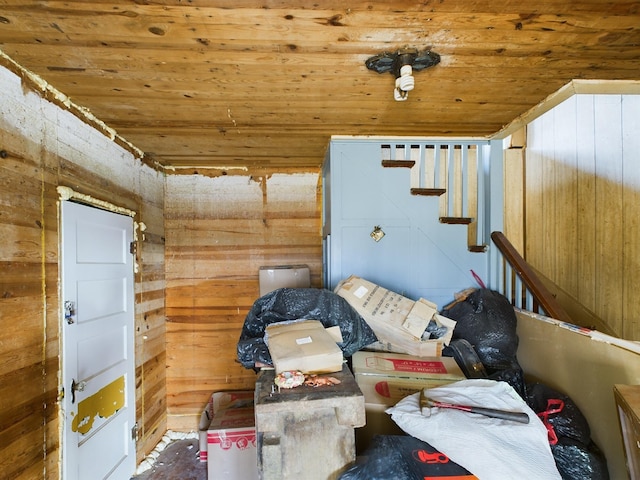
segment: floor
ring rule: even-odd
[[[195,439],[182,439],[173,441],[162,450],[149,469],[131,477],[131,480],[207,480],[207,467],[206,463],[201,463],[199,459],[199,442],[197,438]]]

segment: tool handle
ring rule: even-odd
[[[530,420],[528,414],[524,412],[507,411],[483,407],[469,407],[469,411],[473,413],[481,414],[489,417],[496,418],[513,421],[521,423],[528,424]]]

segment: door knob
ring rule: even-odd
[[[71,387],[72,399],[72,404],[76,403],[75,402],[75,393],[76,391],[80,392],[84,391],[84,390],[86,386],[86,382],[84,381],[76,382],[75,379],[72,379]]]

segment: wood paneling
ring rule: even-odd
[[[163,0],[142,2],[6,0],[0,13],[0,43],[4,52],[80,104],[145,152],[148,159],[168,167],[244,167],[254,174],[254,169],[319,168],[331,134],[432,136],[447,135],[490,136],[573,79],[638,79],[640,13],[635,2],[541,0],[534,5],[522,0],[502,2],[455,0],[436,2],[369,1],[337,2]],[[442,57],[439,65],[415,74],[416,86],[405,103],[393,100],[393,75],[368,71],[364,61],[383,52],[394,52],[406,45],[421,50],[430,47]]]
[[[0,166],[0,178],[4,179],[0,195],[3,213],[0,217],[0,236],[3,246],[0,251],[2,270],[2,294],[0,300],[1,333],[0,338],[0,386],[0,467],[7,478],[26,479],[35,472],[44,470],[43,438],[53,457],[57,454],[58,420],[52,399],[56,397],[57,385],[48,380],[48,376],[57,377],[57,334],[48,339],[46,333],[55,330],[51,325],[57,323],[57,316],[50,317],[45,298],[45,283],[56,278],[56,250],[48,252],[45,245],[45,211],[43,203],[43,167],[41,158],[31,158],[30,140],[0,127],[0,147],[5,153]],[[57,465],[51,473],[57,474]],[[54,297],[52,306],[58,305]]]
[[[524,186],[525,182],[524,171],[525,166],[524,157],[525,148],[510,148],[505,150],[504,179],[505,204],[504,219],[504,233],[511,243],[521,255],[524,251],[524,228],[525,224],[524,207]]]
[[[596,209],[597,198],[595,193],[596,183],[596,159],[593,141],[589,141],[595,133],[595,119],[593,113],[593,95],[578,95],[575,99],[577,109],[576,115],[579,120],[576,124],[576,137],[585,140],[576,143],[578,177],[577,188],[577,200],[576,215],[580,220],[578,224],[578,236],[580,240],[577,244],[576,256],[579,260],[576,271],[577,277],[582,280],[578,283],[576,292],[571,292],[584,306],[596,313],[596,294],[597,282],[589,279],[596,279],[596,233],[598,227],[597,218],[593,213]]]
[[[624,96],[622,102],[621,122],[624,127],[622,138],[622,169],[625,187],[622,192],[623,228],[623,245],[621,254],[623,261],[622,274],[625,280],[622,302],[622,337],[640,340],[640,310],[636,293],[640,291],[640,217],[640,167],[638,163],[638,155],[640,151],[640,96]]]
[[[145,168],[140,174],[141,191],[137,191],[136,211],[140,212],[138,219],[144,223],[146,231],[138,233],[139,246],[138,251],[139,271],[136,275],[136,404],[137,411],[136,418],[139,428],[139,440],[137,446],[138,461],[153,450],[167,428],[166,419],[166,321],[164,304],[165,284],[164,261],[164,194],[163,181],[156,178],[156,174]]]
[[[638,246],[640,207],[640,169],[637,164],[638,138],[638,119],[640,115],[640,97],[636,95],[582,95],[572,97],[529,124],[526,154],[525,210],[526,218],[526,258],[534,267],[603,320],[618,335],[630,340],[640,340],[640,307],[635,299],[639,281],[640,250]]]
[[[19,70],[12,72],[0,66],[0,245],[0,416],[0,477],[15,479],[54,479],[60,476],[60,426],[58,397],[60,393],[60,315],[58,255],[58,185],[65,185],[95,197],[139,212],[136,220],[145,222],[147,235],[140,245],[136,278],[136,392],[137,420],[141,426],[137,455],[139,460],[154,447],[166,430],[166,410],[164,296],[164,223],[163,219],[164,177],[143,165],[114,142],[75,117],[34,94],[31,83],[21,83]]]
[[[259,297],[258,271],[261,265],[305,264],[310,267],[312,286],[321,287],[322,262],[319,171],[306,174],[289,175],[275,174],[260,178],[238,177],[171,176],[167,178],[165,216],[167,289],[166,294],[167,332],[167,390],[168,424],[170,429],[189,431],[197,428],[199,416],[212,392],[219,390],[254,388],[255,373],[242,367],[236,360],[236,347],[247,312]]]
[[[607,96],[594,96],[594,117],[595,121],[593,138],[596,163],[595,180],[595,213],[597,227],[595,231],[596,249],[594,253],[596,261],[596,312],[602,312],[607,322],[619,336],[623,334],[622,299],[625,293],[623,273],[624,260],[622,256],[625,230],[622,200],[623,192],[626,187],[622,175],[622,169],[624,154],[622,150],[621,95]],[[637,215],[640,211],[634,208]]]

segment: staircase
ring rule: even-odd
[[[485,173],[489,158],[489,142],[476,140],[464,141],[440,141],[412,141],[408,143],[383,143],[380,147],[381,163],[384,168],[406,168],[411,170],[409,190],[412,195],[435,197],[439,197],[439,222],[445,224],[468,225],[467,245],[470,252],[485,252],[487,248],[483,227],[485,212],[484,196],[485,192]]]
[[[410,298],[426,298],[440,306],[450,302],[454,293],[482,283],[489,285],[496,273],[491,261],[490,232],[502,228],[503,209],[502,142],[466,138],[340,137],[332,137],[323,168],[323,201],[324,276],[326,288],[333,289],[349,275],[356,275]]]
[[[482,228],[486,214],[485,194],[490,184],[482,173],[487,170],[488,156],[488,142],[478,141],[444,140],[420,142],[413,139],[406,142],[401,141],[380,144],[381,165],[385,168],[405,168],[411,171],[409,188],[412,195],[439,198],[439,223],[468,225],[467,245],[470,252],[486,252],[491,244],[491,264],[495,266],[489,287],[502,293],[515,307],[550,317],[565,323],[615,336],[612,330],[600,319],[580,305],[568,295],[530,266],[520,255],[501,231],[484,232]]]

